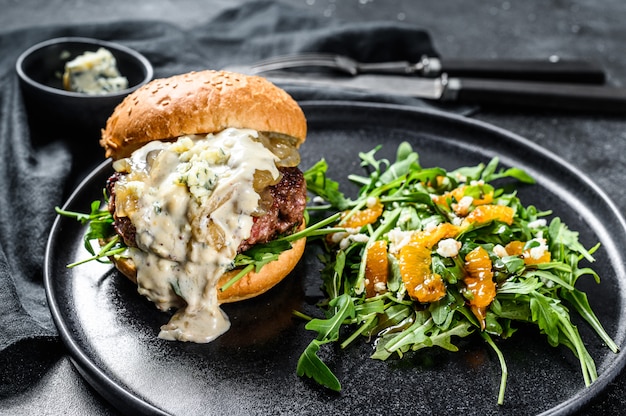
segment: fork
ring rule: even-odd
[[[509,60],[505,59],[490,60],[472,59],[441,59],[436,57],[422,56],[417,62],[399,61],[363,63],[344,55],[325,53],[301,53],[303,54],[281,55],[260,61],[240,69],[252,74],[260,74],[277,70],[303,68],[325,68],[353,76],[361,74],[382,74],[413,75],[432,78],[440,76],[445,73],[449,76],[472,78],[484,78],[543,81],[596,84],[601,84],[605,82],[605,74],[603,68],[594,63],[583,60],[563,60],[559,58],[522,60],[516,59]]]
[[[417,63],[411,63],[407,61],[380,62],[374,63],[364,63],[343,55],[320,53],[305,53],[301,54],[276,56],[265,60],[260,61],[250,66],[250,69],[256,73],[260,73],[291,68],[328,68],[354,76],[359,74],[372,73],[411,74],[418,73],[423,76],[427,76],[430,62],[430,58],[425,56]],[[432,75],[437,76],[434,72]]]

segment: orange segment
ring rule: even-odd
[[[503,222],[509,225],[512,224],[515,213],[514,209],[509,206],[488,204],[486,205],[480,205],[470,212],[463,221],[463,227],[466,227],[473,223],[484,223],[495,220]]]
[[[398,260],[401,276],[410,297],[424,303],[429,303],[434,302],[440,299],[445,295],[446,291],[445,285],[440,275],[431,272],[431,250],[421,245],[409,245],[403,246],[400,251]]]
[[[441,195],[436,196],[433,198],[434,202],[440,205],[448,206],[448,200],[453,201],[459,202],[465,195],[467,185],[462,185]],[[476,206],[480,205],[489,204],[493,203],[493,191],[489,192],[484,194],[483,193],[482,198],[474,198],[471,203]]]
[[[513,256],[521,256],[523,252],[523,249],[525,244],[523,242],[519,241],[512,241],[506,245],[505,249],[508,255]]]
[[[411,242],[400,249],[398,261],[402,278],[408,293],[410,297],[424,303],[430,303],[438,300],[445,296],[446,290],[445,284],[441,276],[431,271],[431,252],[433,247],[442,239],[455,237],[459,231],[459,227],[449,223],[441,223],[432,230],[415,232],[411,238]]]
[[[365,271],[366,297],[372,297],[385,291],[382,287],[386,287],[388,276],[387,242],[383,240],[377,240],[368,248],[367,253]]]
[[[441,240],[447,238],[454,238],[459,233],[460,229],[459,227],[450,223],[440,223],[434,228],[428,231],[421,231],[417,232],[412,236],[411,241],[412,243],[425,246],[426,248],[431,249]]]
[[[352,229],[359,229],[364,226],[375,222],[382,214],[384,210],[383,204],[376,198],[376,202],[371,206],[359,211],[357,211],[348,217],[350,210],[342,212],[340,221],[338,225],[345,228]],[[331,233],[326,235],[325,239],[330,245],[338,242],[334,240],[335,233]]]
[[[378,218],[382,215],[384,207],[382,203],[378,199],[375,204],[365,209],[356,212],[347,218],[349,211],[344,212],[340,222],[340,226],[347,228],[360,228],[366,225],[374,223]]]
[[[486,250],[479,246],[468,253],[465,258],[465,269],[467,276],[463,279],[467,289],[472,295],[469,303],[472,311],[480,323],[481,329],[485,330],[485,319],[487,307],[491,304],[496,294],[496,287],[493,278],[492,263]]]
[[[446,192],[440,195],[434,195],[432,198],[435,203],[439,205],[448,206],[448,201],[456,200],[457,202],[463,197],[461,186],[451,191]]]
[[[472,203],[477,206],[479,205],[483,205],[490,204],[493,202],[493,191],[483,195],[483,197],[479,199],[478,198],[474,198]]]

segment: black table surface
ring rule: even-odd
[[[286,2],[321,16],[355,22],[375,19],[410,23],[429,32],[437,49],[443,57],[506,58],[585,58],[601,64],[607,71],[607,83],[622,87],[626,79],[626,7],[622,0],[525,1],[493,0],[468,1],[461,0],[294,0]],[[626,209],[626,192],[623,185],[626,181],[626,117],[597,114],[573,114],[500,108],[479,110],[473,117],[512,131],[556,153],[588,175],[609,194],[620,209]],[[239,0],[159,0],[140,2],[121,0],[93,2],[58,0],[4,0],[0,20],[0,31],[51,24],[96,23],[126,19],[164,20],[179,25],[192,25],[208,19],[224,9],[243,2]],[[115,410],[96,394],[77,372],[66,355],[53,362],[31,389],[19,395],[0,401],[0,414],[80,414],[99,415],[116,414]],[[622,401],[626,393],[626,371],[612,383],[584,410],[584,414],[623,415]]]

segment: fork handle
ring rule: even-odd
[[[535,81],[543,81],[571,83],[601,84],[605,82],[605,74],[602,68],[587,61],[577,60],[560,60],[556,61],[544,60],[502,60],[450,59],[440,59],[441,72],[446,73],[451,77],[503,79]]]
[[[361,63],[358,64],[356,69],[358,74],[387,74],[406,75],[415,73],[414,65],[407,61],[393,61],[389,62]]]
[[[407,61],[399,61],[372,63],[359,63],[355,72],[362,74],[395,74],[406,75],[415,74],[428,77],[436,77],[444,73],[451,77],[537,81],[571,83],[600,84],[605,83],[605,74],[602,68],[587,61],[579,60],[560,60],[556,61],[544,60],[507,60],[495,59],[491,60],[471,59],[444,59],[429,57],[423,59],[417,63],[411,63]]]

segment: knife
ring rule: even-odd
[[[332,76],[316,74],[296,74],[284,72],[273,72],[262,75],[273,83],[282,86],[300,86],[335,89],[339,88],[348,90],[413,97],[444,102],[448,102],[542,109],[613,113],[626,113],[626,88],[621,88],[606,86],[528,81],[514,81],[448,77],[445,75],[435,78],[408,77],[399,75],[366,74],[354,76]]]

